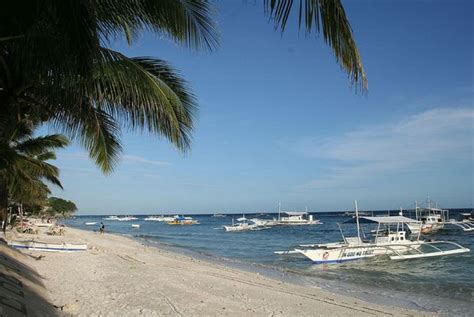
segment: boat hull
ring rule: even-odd
[[[392,245],[374,246],[366,245],[368,246],[361,245],[360,247],[356,246],[349,247],[345,246],[339,248],[329,249],[324,248],[322,249],[317,249],[295,250],[308,258],[316,264],[331,263],[338,263],[366,258],[370,258],[383,255],[391,255],[401,253],[405,253],[420,248],[421,244],[419,243],[408,243],[403,245]]]
[[[75,244],[65,243],[61,244],[53,243],[46,243],[34,241],[12,241],[9,245],[14,248],[19,249],[23,249],[36,251],[53,252],[68,252],[87,251],[87,244]]]
[[[411,224],[407,224],[408,228],[409,228],[411,233],[414,234],[419,234],[421,229],[421,234],[428,234],[435,233],[444,228],[444,224],[442,223],[428,223],[420,224],[415,223]]]

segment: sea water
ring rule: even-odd
[[[124,222],[103,220],[104,216],[80,216],[65,221],[66,225],[87,230],[98,230],[98,226],[86,226],[85,222],[104,222],[106,231],[135,237],[144,243],[181,252],[264,274],[296,283],[318,286],[340,293],[383,304],[403,306],[409,308],[437,311],[441,313],[461,315],[471,315],[474,309],[474,232],[465,232],[459,229],[447,229],[423,238],[429,239],[453,241],[473,250],[471,253],[441,257],[399,261],[392,261],[385,257],[381,257],[327,265],[316,265],[303,256],[282,256],[273,253],[278,250],[290,250],[302,244],[336,242],[342,240],[338,223],[342,223],[341,227],[346,235],[355,235],[355,224],[343,224],[351,218],[340,213],[315,213],[314,217],[322,221],[322,225],[296,226],[277,226],[267,230],[229,233],[223,230],[223,225],[228,225],[242,215],[228,215],[222,218],[209,215],[192,215],[201,224],[189,226],[168,225],[162,222],[144,221],[145,216],[138,216],[139,220]],[[454,217],[463,210],[450,210],[450,216]],[[276,215],[266,214],[257,217],[270,219]],[[139,229],[130,227],[132,223],[141,225]],[[257,215],[245,214],[249,218]]]

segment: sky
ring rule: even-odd
[[[78,205],[78,214],[124,214],[197,213],[277,211],[279,201],[285,210],[301,210],[307,207],[309,211],[352,210],[355,198],[361,210],[413,208],[415,199],[424,204],[428,196],[445,208],[465,207],[473,209],[474,185],[474,122],[473,1],[343,1],[368,76],[369,90],[367,94],[357,93],[320,36],[298,32],[296,16],[282,36],[264,15],[260,1],[219,1],[216,8],[220,37],[220,46],[213,52],[190,50],[153,34],[143,33],[131,47],[119,40],[111,46],[129,56],[153,56],[167,61],[186,78],[200,102],[191,151],[185,155],[178,152],[164,138],[123,130],[124,151],[119,165],[111,175],[104,176],[77,143],[60,152],[54,164],[60,167],[64,190],[53,189],[53,195],[72,200]]]

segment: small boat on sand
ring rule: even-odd
[[[37,251],[54,252],[66,252],[87,251],[87,244],[58,243],[50,243],[30,240],[28,241],[23,241],[15,240],[8,243],[11,247],[18,249],[24,249]]]

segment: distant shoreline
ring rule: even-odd
[[[114,215],[119,216],[140,216],[167,215],[175,215],[180,214],[180,215],[203,216],[211,216],[216,213],[198,213],[180,212],[164,213],[160,212],[152,213],[136,213],[118,212],[120,213],[96,214],[75,214],[74,217],[105,217]],[[246,212],[224,213],[218,213],[227,216],[241,216],[242,214],[246,214],[251,215],[258,214],[273,215],[278,214],[278,211],[273,211],[271,212]],[[360,209],[359,211],[363,212],[386,213],[389,212],[394,214],[399,212],[399,209],[369,210]],[[341,210],[339,211],[308,211],[308,213],[313,214],[333,214],[349,212],[352,210]],[[474,210],[474,207],[458,207],[454,208],[443,208],[454,212],[469,210]],[[402,210],[408,212],[414,209],[406,209]]]

